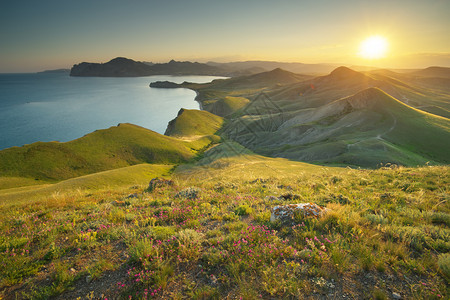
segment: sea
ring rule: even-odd
[[[199,104],[194,100],[196,95],[194,91],[182,88],[174,89],[149,88],[149,84],[154,81],[170,81],[178,83],[186,81],[200,83],[208,82],[221,77],[209,76],[156,76],[123,78],[83,77],[70,77],[68,73],[60,73],[0,74],[0,149],[28,144],[39,141],[57,141],[64,142],[79,138],[98,129],[103,129],[123,123],[130,123],[144,127],[163,134],[169,121],[175,118],[180,108],[193,109],[199,109]]]

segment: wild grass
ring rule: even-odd
[[[48,194],[30,202],[24,201],[1,207],[0,232],[0,294],[4,299],[16,298],[43,299],[58,295],[62,298],[84,287],[91,287],[95,297],[127,299],[180,298],[204,299],[239,298],[297,298],[333,295],[338,298],[392,298],[393,292],[412,299],[446,299],[449,295],[449,238],[448,167],[394,168],[367,170],[321,167],[280,159],[270,159],[249,154],[242,156],[219,156],[208,164],[187,166],[179,169],[171,178],[176,182],[173,186],[158,187],[149,193],[145,184]],[[270,222],[270,209],[276,205],[298,202],[312,202],[327,207],[328,213],[317,219],[297,215],[289,222]],[[112,284],[105,274],[116,274]],[[289,193],[298,197],[284,197]]]
[[[5,178],[0,179],[0,187],[9,188],[16,186],[30,185],[32,180],[48,182],[56,182],[85,175],[144,163],[161,164],[178,164],[193,158],[201,150],[212,142],[211,138],[205,137],[189,141],[185,141],[162,135],[147,129],[131,124],[122,124],[118,126],[93,132],[83,137],[66,143],[52,142],[45,143],[40,142],[20,147],[14,147],[0,151],[0,176]]]

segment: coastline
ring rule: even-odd
[[[50,77],[39,75],[33,73],[25,74],[1,75],[8,78],[12,78],[22,90],[36,91],[36,84],[41,87],[51,85],[45,90],[53,92],[42,94],[34,92],[31,96],[25,93],[16,101],[16,106],[9,106],[9,114],[7,109],[0,112],[2,131],[2,143],[0,143],[0,151],[14,147],[20,147],[37,142],[47,142],[54,141],[67,142],[81,137],[96,130],[108,128],[119,123],[132,123],[153,130],[162,134],[164,133],[169,121],[175,118],[180,108],[204,110],[198,94],[194,89],[195,95],[186,90],[182,92],[168,91],[149,91],[148,85],[151,80],[169,80],[203,82],[208,82],[218,77],[200,76],[184,76],[173,78],[173,76],[158,76],[150,78],[143,77],[122,79],[112,78],[99,78],[79,79],[75,80],[63,73],[52,73]],[[26,116],[28,125],[31,119],[41,127],[40,131],[30,129],[25,132],[19,126],[21,122]],[[80,124],[72,120],[81,107],[92,107],[89,111],[85,113],[83,118],[87,121]],[[137,103],[127,106],[123,100],[128,94],[129,89]],[[5,92],[1,97],[4,105],[9,104],[8,99],[14,99]],[[97,111],[105,111],[105,109],[111,113],[100,115]],[[166,101],[163,97],[167,94],[172,96]],[[58,85],[52,86],[54,80],[58,80]],[[37,112],[43,112],[42,116],[37,116]],[[18,117],[9,122],[17,113]],[[73,113],[69,113],[73,108],[77,110]],[[52,95],[64,95],[64,97],[58,97]],[[182,88],[191,89],[187,86]],[[53,101],[55,97],[58,102]],[[29,80],[30,76],[34,80]]]

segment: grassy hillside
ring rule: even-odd
[[[214,135],[222,126],[223,122],[223,118],[213,114],[206,111],[194,110],[180,109],[177,116],[174,120],[170,121],[166,130],[165,135],[170,136],[197,136]]]
[[[268,89],[278,88],[295,83],[304,81],[313,78],[313,76],[297,74],[277,68],[271,71],[251,75],[241,76],[225,79],[218,79],[206,84],[199,84],[185,83],[181,86],[195,90],[198,94],[196,100],[202,103],[203,109],[212,112],[218,108],[213,105],[216,101],[226,101],[230,102],[227,97],[247,98],[252,97]]]
[[[209,111],[214,114],[224,117],[228,117],[232,115],[234,113],[245,107],[250,101],[246,98],[242,97],[235,97],[227,96],[215,102],[209,107]]]
[[[226,136],[263,155],[286,158],[323,164],[375,167],[381,163],[395,163],[408,166],[423,165],[428,162],[435,163],[448,163],[448,148],[450,94],[438,84],[430,82],[427,87],[417,81],[422,77],[385,70],[378,70],[361,73],[345,67],[339,67],[327,75],[314,78],[301,78],[296,75],[279,69],[254,75],[218,80],[208,84],[183,84],[199,92],[198,99],[206,110],[224,115],[222,109],[227,98],[249,99],[247,104],[241,103],[242,107],[235,113],[226,116],[229,120],[222,132]],[[360,97],[364,94],[370,95],[378,106],[354,107],[347,103],[350,98]],[[378,95],[368,92],[374,88],[382,93]],[[283,84],[274,84],[278,80],[285,80]]]
[[[119,190],[122,188],[128,188],[134,185],[142,185],[148,183],[149,180],[155,177],[165,176],[169,176],[175,167],[174,165],[148,164],[140,164],[132,166],[111,170],[105,171],[64,180],[54,184],[44,184],[29,186],[25,186],[0,190],[0,206],[3,207],[15,206],[19,203],[32,203],[37,199],[44,199],[50,195],[55,195],[77,192],[97,191],[107,189]]]
[[[201,139],[191,142],[180,141],[171,137],[164,136],[150,130],[130,124],[122,124],[118,126],[103,130],[98,130],[79,139],[65,143],[53,142],[45,143],[41,142],[21,147],[14,147],[0,151],[0,182],[10,182],[0,184],[6,186],[11,186],[12,177],[22,177],[27,178],[23,185],[29,184],[28,178],[52,182],[112,169],[143,163],[170,164],[184,162],[192,158],[201,149],[211,142],[208,138]]]
[[[437,78],[435,77],[446,78],[450,78],[450,68],[446,67],[442,67],[432,66],[434,67],[429,67],[425,69],[416,71],[410,74],[425,77],[430,77]]]
[[[324,164],[354,165],[368,167],[375,167],[381,163],[393,163],[414,166],[420,164],[424,164],[428,161],[436,163],[449,163],[448,152],[450,148],[450,123],[448,119],[423,112],[406,105],[376,88],[370,88],[356,94],[313,109],[300,110],[292,114],[282,113],[275,113],[260,115],[245,115],[228,123],[224,130],[225,135],[260,154],[287,158]]]
[[[102,190],[51,192],[47,197],[0,207],[0,262],[0,295],[5,299],[70,299],[95,297],[124,299],[165,298],[223,299],[228,298],[282,298],[388,299],[398,295],[406,299],[445,299],[449,297],[450,262],[449,225],[450,207],[446,198],[450,180],[448,167],[400,168],[384,168],[377,170],[356,170],[315,166],[283,159],[268,158],[244,152],[236,145],[224,143],[206,152],[199,164],[184,166],[174,173],[174,186],[163,186],[149,192],[146,184],[131,186],[127,189],[114,187]],[[301,202],[311,202],[326,206],[328,213],[317,219],[297,214],[290,220],[270,222],[270,211],[274,206]]]

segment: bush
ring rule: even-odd
[[[241,216],[248,215],[252,213],[253,211],[253,209],[247,205],[241,205],[235,209],[235,214]]]
[[[151,235],[154,239],[159,240],[164,240],[174,235],[175,235],[176,232],[174,227],[170,226],[155,226],[151,228]]]
[[[438,264],[440,272],[448,279],[446,280],[450,280],[450,255],[449,253],[445,253],[438,256]]]

